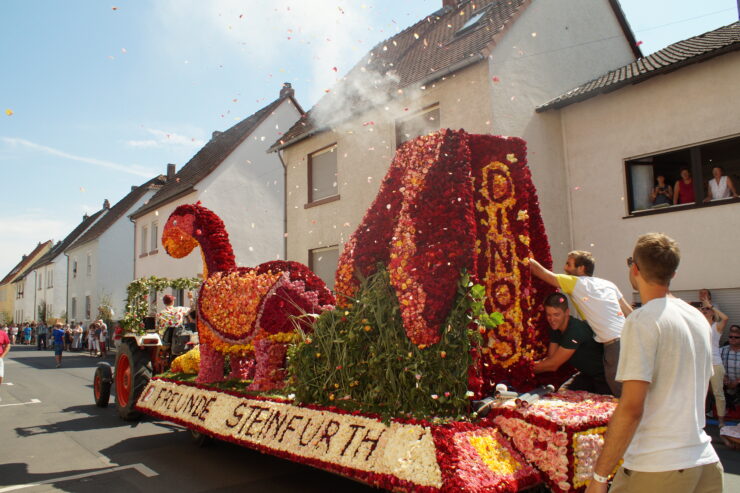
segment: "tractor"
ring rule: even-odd
[[[126,420],[137,420],[141,415],[135,408],[136,401],[152,376],[168,370],[173,359],[189,350],[197,341],[197,334],[181,326],[167,328],[162,336],[156,330],[154,317],[144,317],[145,331],[141,333],[125,332],[121,334],[116,351],[115,370],[107,363],[99,363],[94,373],[93,389],[95,402],[98,407],[107,407],[112,386],[115,392],[115,398],[120,417]]]

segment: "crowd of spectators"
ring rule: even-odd
[[[61,338],[62,350],[67,351],[77,352],[88,351],[92,356],[105,357],[110,346],[110,335],[106,324],[101,320],[91,322],[86,328],[81,322],[73,322],[59,325],[63,333]],[[16,345],[36,346],[37,350],[49,350],[54,349],[53,331],[55,327],[54,324],[47,324],[43,322],[26,322],[19,324],[1,324],[0,329],[7,334],[11,344]]]
[[[666,174],[656,174],[655,183],[650,192],[650,199],[653,208],[663,207],[672,205],[687,204],[696,202],[696,198],[693,178],[690,170],[684,166],[679,173],[679,177],[672,187],[667,181]],[[724,174],[724,169],[720,166],[713,166],[712,171],[712,177],[704,184],[705,192],[704,202],[739,197],[731,177]]]

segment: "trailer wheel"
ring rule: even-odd
[[[95,402],[98,407],[107,407],[109,402],[112,383],[112,371],[111,366],[107,363],[99,363],[95,371],[93,385],[94,398]]]
[[[190,432],[192,441],[195,446],[200,448],[208,445],[211,440],[211,438],[207,435],[191,429]]]
[[[152,376],[151,362],[148,352],[140,350],[135,344],[125,340],[118,348],[116,360],[115,373],[116,400],[120,417],[126,420],[137,420],[142,414],[135,410],[135,404],[139,396]]]

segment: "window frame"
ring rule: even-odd
[[[327,251],[335,249],[337,250],[337,255],[338,261],[342,254],[339,244],[332,244],[334,245],[323,246],[315,248],[308,249],[308,266],[311,271],[315,273],[315,268],[313,260],[314,253],[320,253],[323,251]],[[336,276],[336,267],[334,273]]]
[[[623,160],[625,182],[625,201],[627,209],[626,214],[622,219],[629,219],[659,214],[663,214],[708,207],[724,206],[729,204],[740,203],[740,198],[729,198],[718,201],[703,202],[706,196],[704,185],[705,178],[702,168],[702,158],[701,147],[708,145],[740,138],[740,135],[731,135],[709,141],[693,144],[673,149],[654,152]],[[674,152],[689,150],[689,169],[692,175],[695,198],[693,203],[680,204],[654,209],[640,210],[634,211],[635,203],[632,190],[632,168],[639,159]]]
[[[147,240],[148,238],[148,225],[142,225],[140,229],[140,236],[139,240],[140,242],[139,249],[140,255],[139,253],[139,258],[146,257],[148,254]]]
[[[396,150],[404,143],[417,137],[411,137],[404,140],[401,135],[400,126],[405,123],[418,118],[425,114],[430,113],[436,110],[438,111],[438,121],[440,124],[438,128],[441,128],[441,110],[439,102],[438,102],[428,105],[413,113],[396,119],[394,122],[394,134],[396,141]],[[419,135],[425,135],[424,133]]]
[[[308,208],[340,200],[341,196],[339,192],[338,167],[338,146],[336,142],[333,143],[308,154],[307,157],[307,183],[308,187],[307,196],[307,201],[303,208]],[[314,157],[329,152],[334,152],[336,157],[336,167],[337,193],[329,196],[314,200],[313,197],[313,161]]]
[[[85,320],[92,320],[92,313],[91,296],[86,294],[85,299]]]
[[[70,303],[71,320],[72,319],[76,319],[77,303],[77,299],[76,297],[72,297]]]
[[[92,275],[92,253],[88,252],[86,256],[86,276],[91,277]]]
[[[158,253],[158,221],[153,221],[149,229],[150,242],[150,249],[148,254],[151,255]]]

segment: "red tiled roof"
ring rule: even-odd
[[[538,113],[555,108],[559,108],[619,89],[628,85],[640,83],[652,77],[670,72],[691,64],[698,63],[720,55],[740,49],[740,22],[736,22],[709,32],[675,43],[646,57],[640,58],[629,64],[611,71],[597,78],[579,86],[537,108]]]
[[[422,82],[430,82],[485,58],[502,34],[530,4],[532,0],[475,0],[460,2],[457,7],[444,7],[394,36],[376,45],[348,74],[284,135],[270,147],[269,151],[279,150],[328,128],[316,115],[323,105],[331,106],[331,101],[337,93],[354,102],[355,114],[375,104],[364,100],[360,94],[352,94],[353,81],[360,79],[362,72],[374,71],[384,76],[391,75],[393,81],[387,89],[389,98],[399,89]],[[636,57],[641,55],[617,0],[608,0]],[[469,20],[482,12],[483,15],[477,23],[465,30],[461,29]]]
[[[6,284],[12,281],[17,274],[21,273],[28,264],[33,261],[36,255],[49,245],[51,244],[51,240],[47,240],[46,242],[40,243],[34,248],[34,250],[27,255],[0,281],[0,285]]]
[[[69,246],[64,250],[70,250],[94,240],[100,236],[121,217],[148,191],[161,189],[167,181],[164,175],[159,175],[134,189],[113,206],[109,210],[103,217]]]
[[[383,76],[389,76],[390,84],[387,88],[389,96],[397,90],[426,80],[437,75],[441,78],[453,68],[467,61],[473,62],[482,60],[495,36],[503,32],[510,22],[528,6],[531,0],[477,0],[461,2],[457,7],[444,7],[394,36],[376,45],[346,76],[285,134],[271,146],[270,151],[278,150],[324,129],[325,125],[318,124],[313,116],[322,105],[330,105],[337,92],[356,101],[355,107],[361,110],[373,105],[358,94],[352,94],[352,81],[361,77],[364,72],[373,71]],[[477,23],[463,31],[461,29],[469,19],[482,12],[483,16]]]
[[[169,180],[149,201],[130,216],[134,218],[140,217],[166,203],[188,193],[193,190],[195,185],[211,173],[258,127],[260,123],[277,109],[285,100],[290,99],[301,112],[300,106],[289,94],[279,98],[250,116],[223,132],[216,135],[187,162],[176,174],[174,178]]]

